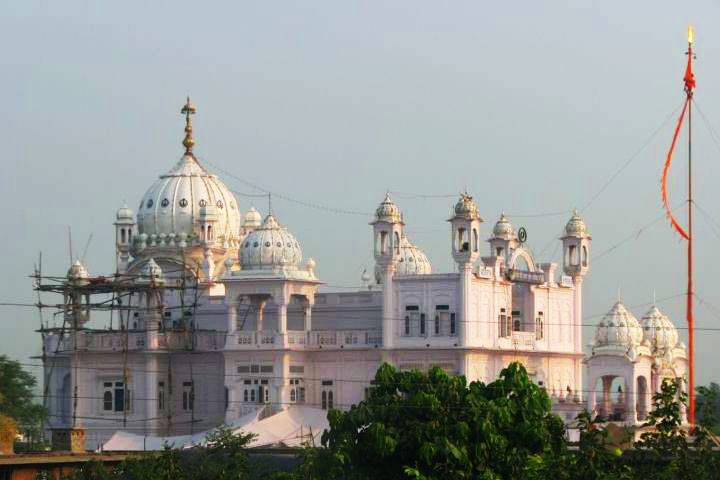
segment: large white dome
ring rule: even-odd
[[[200,237],[199,220],[201,209],[214,205],[217,218],[214,226],[216,243],[227,247],[236,245],[239,237],[241,216],[234,196],[229,190],[216,176],[209,173],[198,163],[194,156],[186,154],[170,172],[161,176],[148,190],[143,197],[137,213],[138,233],[148,235],[148,243],[152,244],[152,236],[156,235],[156,241],[162,243],[164,238],[187,236],[190,245]]]
[[[431,264],[425,253],[418,247],[410,242],[404,234],[400,242],[400,257],[397,262],[395,268],[395,275],[399,276],[410,275],[420,275],[432,273],[432,269]],[[376,282],[380,285],[382,277],[380,267],[376,264],[375,271]]]
[[[277,222],[273,215],[268,215],[260,226],[254,230],[244,239],[240,248],[240,262],[242,270],[254,270],[273,269],[277,267],[298,267],[302,260],[302,252],[299,244],[293,235],[284,227]]]
[[[181,111],[186,117],[185,137],[183,141],[186,151],[182,158],[167,174],[163,175],[150,187],[142,198],[137,213],[138,232],[148,246],[185,244],[190,245],[198,244],[201,237],[201,230],[199,221],[201,216],[214,219],[211,246],[226,247],[237,246],[240,234],[241,216],[236,199],[224,183],[201,166],[193,153],[195,142],[192,135],[192,124],[189,116],[195,113],[195,107],[188,101]],[[207,217],[208,211],[213,214]]]

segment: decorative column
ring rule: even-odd
[[[279,353],[274,362],[274,374],[275,378],[273,382],[275,386],[276,398],[271,400],[278,408],[273,410],[282,410],[287,408],[290,404],[289,368],[289,352],[279,352]]]
[[[382,328],[383,346],[386,350],[392,348],[394,343],[394,326],[397,322],[395,320],[395,314],[393,302],[394,291],[393,290],[393,281],[395,270],[395,264],[392,262],[386,262],[378,262],[382,269],[382,287],[383,291],[382,320]]]
[[[603,385],[603,414],[607,419],[612,413],[611,389],[613,377],[606,376],[602,377]]]
[[[626,398],[625,417],[625,422],[637,423],[637,381],[634,374],[633,375],[625,377],[625,394]]]
[[[145,419],[146,435],[157,435],[158,415],[157,405],[158,389],[158,373],[159,371],[158,360],[155,354],[150,353],[146,356],[144,377],[145,383],[144,389]]]

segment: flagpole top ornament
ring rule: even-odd
[[[689,25],[688,26],[688,44],[693,44],[694,40],[694,30],[691,24]]]
[[[196,114],[196,107],[192,104],[189,96],[188,96],[185,104],[181,110],[181,113],[186,116],[185,136],[182,143],[186,149],[185,152],[186,155],[193,155],[193,149],[195,142],[193,136],[192,122],[190,116]]]

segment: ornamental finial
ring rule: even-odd
[[[194,105],[190,102],[190,97],[188,96],[185,104],[180,112],[186,116],[185,136],[182,143],[186,147],[185,155],[192,155],[193,147],[195,143],[193,136],[192,124],[190,116],[196,113],[196,109]]]

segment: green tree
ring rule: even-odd
[[[23,369],[19,362],[10,359],[4,355],[0,355],[0,415],[5,415],[14,419],[18,426],[19,431],[30,439],[39,437],[41,423],[45,416],[45,409],[34,401],[35,397],[33,391],[37,383],[35,377]]]
[[[359,403],[346,412],[332,410],[327,414],[331,429],[323,434],[322,443],[328,450],[308,460],[319,463],[303,467],[302,478],[392,479],[403,478],[428,479],[506,479],[525,478],[533,472],[543,471],[548,459],[562,455],[565,447],[564,425],[560,418],[550,412],[551,404],[546,392],[532,382],[521,364],[513,363],[501,372],[499,379],[486,385],[481,382],[466,383],[464,376],[450,376],[437,367],[426,373],[417,371],[402,372],[385,363],[378,371],[367,400]]]

